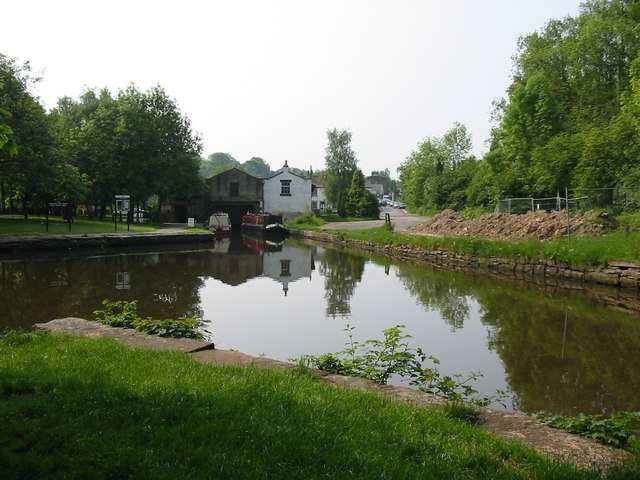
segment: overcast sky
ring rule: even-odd
[[[203,140],[205,154],[226,151],[241,161],[257,155],[266,159],[275,170],[287,159],[293,167],[322,169],[327,128],[347,128],[353,132],[353,145],[365,174],[374,169],[395,169],[423,137],[440,135],[456,121],[466,124],[472,134],[475,154],[486,152],[491,101],[504,96],[509,80],[518,36],[541,28],[548,20],[578,13],[578,0],[306,0],[151,1],[5,1],[0,36],[0,52],[30,63],[44,78],[35,92],[49,109],[61,95],[78,96],[85,87],[107,87],[114,92],[132,82],[143,89],[160,83],[177,102]]]

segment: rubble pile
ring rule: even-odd
[[[412,233],[426,235],[453,236],[470,236],[501,240],[519,240],[534,239],[543,240],[555,238],[566,234],[568,222],[570,232],[582,236],[603,234],[609,231],[611,227],[604,222],[596,223],[589,221],[584,213],[578,212],[572,212],[568,221],[566,211],[545,212],[541,211],[522,214],[514,214],[502,213],[486,214],[474,219],[468,219],[454,210],[448,209],[435,215],[427,221],[412,228]]]

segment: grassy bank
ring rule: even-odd
[[[290,228],[311,230],[318,229],[328,223],[343,222],[352,222],[372,220],[376,220],[379,218],[344,216],[340,216],[336,214],[322,214],[324,215],[307,214],[294,219],[286,224]]]
[[[49,232],[46,231],[44,217],[32,217],[27,220],[22,218],[10,217],[0,217],[0,236],[17,236],[38,235],[71,234],[114,233],[114,226],[113,222],[83,219],[75,219],[71,227],[71,232],[69,232],[68,224],[59,217],[49,217]],[[157,230],[156,226],[131,224],[130,227],[130,232],[151,232]],[[126,223],[122,224],[118,222],[118,232],[127,232]]]
[[[517,444],[504,442],[437,409],[421,409],[369,393],[338,388],[319,383],[303,371],[279,371],[203,365],[180,353],[129,349],[109,339],[94,339],[42,334],[10,334],[0,338],[0,458],[3,478],[324,478],[471,478],[501,479],[534,478],[577,479],[598,478],[596,474],[547,460]],[[612,478],[633,478],[638,472],[632,464]]]
[[[347,239],[368,241],[386,245],[396,245],[431,250],[440,249],[484,257],[517,257],[531,259],[551,259],[577,265],[595,265],[614,260],[622,260],[635,261],[640,260],[640,232],[632,232],[628,233],[620,231],[600,236],[586,237],[564,237],[547,241],[530,240],[526,241],[502,241],[468,237],[442,237],[400,234],[381,227],[364,230],[336,230],[331,232]]]

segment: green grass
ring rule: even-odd
[[[0,217],[0,236],[21,236],[34,235],[75,234],[114,233],[114,227],[113,222],[83,219],[75,219],[71,227],[71,231],[69,233],[68,224],[59,217],[49,217],[49,232],[46,231],[44,217],[31,217],[27,220],[20,218],[14,218]],[[150,225],[144,225],[130,224],[130,232],[151,232],[157,230],[157,227]],[[127,232],[126,223],[122,224],[118,222],[118,232]]]
[[[289,228],[305,230],[317,230],[328,223],[339,222],[351,222],[372,220],[376,220],[379,218],[359,217],[348,216],[342,217],[336,214],[325,214],[321,215],[309,214],[305,214],[286,223]]]
[[[551,259],[576,265],[598,265],[614,260],[640,260],[640,232],[627,233],[619,231],[604,235],[589,237],[565,237],[548,241],[531,240],[527,241],[501,241],[470,237],[444,237],[409,235],[393,232],[381,227],[364,230],[335,230],[331,232],[348,239],[368,241],[385,245],[397,245],[430,250],[446,250],[484,257],[511,257],[531,259]]]
[[[597,474],[547,460],[519,444],[503,441],[438,409],[422,409],[369,393],[328,386],[297,370],[281,371],[242,367],[203,365],[180,353],[130,349],[111,339],[94,339],[57,335],[12,333],[0,338],[0,456],[3,480],[23,478],[235,478],[331,478],[564,479],[592,479]],[[640,471],[632,463],[615,478],[633,478]]]

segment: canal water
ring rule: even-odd
[[[90,319],[103,299],[138,300],[141,315],[162,318],[195,315],[205,318],[217,348],[232,349],[282,360],[341,350],[347,340],[345,326],[354,326],[356,339],[380,338],[383,329],[402,323],[413,344],[440,359],[442,372],[482,372],[476,388],[489,395],[499,388],[509,392],[508,409],[527,412],[546,411],[565,414],[640,409],[640,319],[602,307],[580,296],[523,287],[474,274],[434,270],[430,267],[292,239],[277,243],[240,235],[203,247],[181,246],[94,253],[53,254],[0,260],[0,328],[23,328],[58,317],[78,316]]]

